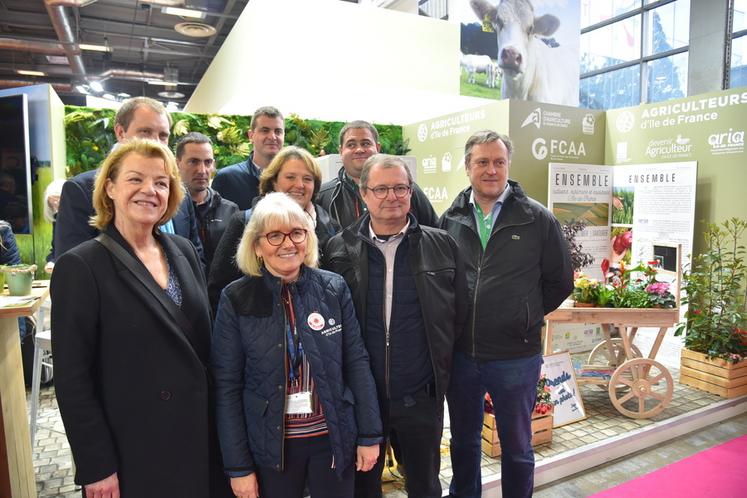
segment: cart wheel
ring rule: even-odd
[[[612,348],[612,352],[608,355],[607,341],[604,340],[593,348],[586,362],[590,365],[596,365],[614,367],[622,364],[626,359],[623,341],[621,338],[611,338]],[[641,352],[635,345],[631,344],[632,358],[638,358],[642,356]]]
[[[649,418],[658,414],[666,408],[672,399],[673,395],[673,380],[671,375],[665,367],[656,361],[645,358],[635,358],[627,361],[615,370],[610,380],[608,389],[611,402],[616,409],[624,415],[633,418]]]

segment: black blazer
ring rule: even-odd
[[[209,496],[231,496],[226,479],[221,475],[210,405],[207,366],[209,357],[211,326],[205,283],[196,251],[188,241],[174,235],[158,234],[158,238],[181,285],[183,299],[181,310],[192,325],[191,330],[182,329],[174,317],[133,274],[98,241],[89,240],[73,248],[58,258],[51,282],[53,344],[56,393],[67,435],[77,467],[75,481],[80,484],[92,483],[117,472],[123,497],[154,497],[173,496],[203,498]],[[105,232],[134,256],[131,247],[111,225]]]
[[[93,203],[93,195],[95,179],[98,170],[90,170],[77,175],[64,183],[62,189],[54,234],[53,247],[55,251],[55,259],[69,250],[81,243],[94,238],[98,235],[98,230],[88,224],[89,218],[95,214]],[[204,266],[203,248],[199,235],[194,207],[190,197],[186,195],[177,212],[172,219],[175,233],[190,240],[196,248],[201,262]]]

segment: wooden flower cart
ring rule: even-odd
[[[552,354],[552,336],[553,324],[560,322],[601,324],[605,339],[591,351],[584,369],[598,374],[592,377],[582,376],[576,377],[579,384],[595,384],[607,387],[612,405],[622,414],[632,418],[649,418],[658,414],[668,406],[673,396],[673,380],[669,370],[655,359],[668,328],[679,322],[679,308],[665,309],[643,308],[624,308],[574,307],[573,301],[568,300],[556,310],[546,316],[547,324],[545,346],[545,354]],[[643,356],[633,342],[639,327],[658,327],[659,331],[647,357]],[[612,327],[618,327],[620,338],[612,338]],[[676,298],[679,304],[679,291]]]

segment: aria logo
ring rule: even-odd
[[[531,124],[533,124],[538,130],[541,126],[541,108],[537,108],[531,112],[522,123],[521,128],[523,128]]]
[[[744,142],[745,130],[734,130],[733,128],[729,128],[727,132],[715,133],[708,136],[708,144],[710,145],[712,154],[716,155],[727,154],[740,153],[744,151]]]

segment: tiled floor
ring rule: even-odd
[[[636,420],[622,416],[612,407],[606,390],[593,386],[582,386],[582,393],[588,419],[554,429],[552,443],[536,448],[537,461],[574,449],[612,437],[709,405],[722,398],[675,383],[674,398],[670,406],[661,414],[651,419]],[[54,395],[54,388],[42,389],[38,430],[33,454],[39,497],[49,497],[78,498],[81,494],[74,489],[70,453]],[[448,426],[443,433],[441,480],[444,488],[448,487],[451,471],[447,442],[449,437]],[[399,498],[405,496],[402,479],[393,479],[384,483],[387,498]],[[500,460],[483,456],[482,465],[483,476],[500,473]],[[672,371],[674,379],[678,377],[677,371]]]

